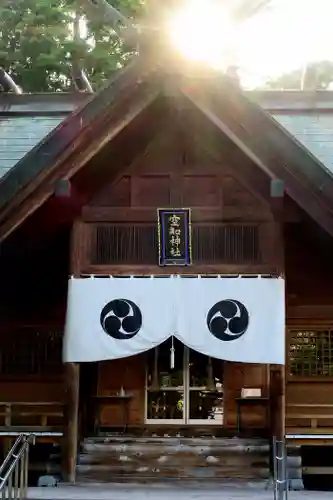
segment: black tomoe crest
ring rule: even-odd
[[[115,339],[119,339],[120,340],[133,338],[139,331],[142,325],[142,315],[138,306],[133,302],[127,299],[115,299],[106,304],[102,310],[100,316],[100,323],[104,331],[109,335]]]
[[[232,299],[227,299],[218,302],[210,309],[207,315],[207,325],[210,332],[218,339],[224,341],[231,341],[240,338],[247,330],[249,323],[249,314],[245,306],[239,301]]]

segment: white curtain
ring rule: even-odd
[[[172,281],[168,279],[132,278],[90,278],[86,279],[73,279],[69,281],[67,313],[63,352],[64,361],[74,362],[97,361],[122,358],[137,354],[155,347],[167,339],[175,331],[176,321],[176,316],[170,308],[170,302],[169,298],[172,292]]]
[[[208,356],[226,360],[253,363],[283,364],[285,357],[285,317],[284,280],[271,278],[201,278],[197,279],[180,279],[180,296],[185,298],[181,304],[178,317],[177,336],[185,345]]]
[[[140,353],[155,347],[173,335],[189,347],[208,356],[226,360],[243,362],[283,364],[285,357],[285,313],[284,280],[272,278],[184,278],[179,277],[157,278],[101,278],[71,279],[69,283],[67,313],[63,355],[64,362],[84,362],[123,358]]]

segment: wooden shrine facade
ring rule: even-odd
[[[149,415],[147,383],[148,357],[143,355],[123,360],[82,365],[62,364],[61,352],[66,310],[68,277],[85,275],[252,274],[284,275],[286,282],[286,367],[221,362],[213,367],[223,386],[223,420],[215,425],[205,425],[201,417],[184,419],[178,427],[209,428],[211,434],[239,433],[269,436],[287,434],[332,434],[333,426],[333,323],[332,288],[333,184],[321,166],[266,115],[228,82],[221,79],[218,94],[216,78],[203,82],[187,75],[186,84],[176,74],[172,88],[162,85],[163,73],[143,74],[137,64],[125,70],[112,84],[66,120],[28,157],[29,163],[24,172],[24,160],[16,167],[17,183],[9,182],[10,175],[0,185],[0,219],[2,296],[0,374],[0,431],[6,440],[10,431],[30,430],[44,433],[41,440],[59,440],[63,445],[64,470],[70,479],[74,478],[78,440],[97,431],[91,409],[99,399],[101,405],[98,426],[107,431],[142,431],[163,425]],[[192,263],[188,266],[159,266],[157,208],[191,208],[192,242]],[[261,401],[243,408],[241,426],[239,430],[237,405],[244,389],[259,390]],[[41,153],[47,146],[51,152],[48,158]],[[114,400],[111,406],[102,400],[112,396]],[[125,404],[123,391],[131,396]]]

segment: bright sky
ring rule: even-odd
[[[189,58],[202,60],[216,68],[223,68],[231,64],[239,66],[243,85],[250,88],[263,84],[269,79],[302,67],[308,62],[323,60],[333,60],[333,0],[273,0],[271,5],[241,27],[231,26],[226,15],[225,4],[235,5],[247,0],[188,0],[189,9],[182,11],[172,18],[167,29],[175,46]]]
[[[226,64],[235,64],[241,68],[240,75],[245,86],[252,87],[264,82],[270,78],[303,66],[307,62],[326,59],[333,59],[333,0],[273,0],[272,5],[240,28],[230,28],[221,15],[222,0],[219,8],[204,9],[203,5],[209,5],[209,0],[191,0],[192,10],[190,15],[178,19],[178,25],[174,24],[170,31],[173,35],[175,44],[179,47],[183,46],[183,51],[188,56],[196,59],[200,57],[216,67],[222,67]],[[228,57],[227,53],[235,53],[235,49],[239,57]],[[217,5],[216,1],[212,0],[213,4]]]
[[[310,61],[328,59],[333,61],[333,0],[273,0],[273,6],[268,10],[252,20],[242,34],[241,39],[239,64],[244,68],[244,83],[254,85],[267,78],[298,68]]]

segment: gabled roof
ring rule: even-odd
[[[124,128],[162,93],[175,92],[205,115],[221,133],[225,135],[271,178],[284,179],[287,193],[316,221],[333,236],[333,178],[324,165],[305,148],[256,103],[252,101],[226,77],[214,72],[191,71],[187,73],[186,68],[167,68],[167,74],[162,68],[149,65],[137,57],[98,93],[92,96],[69,116],[30,152],[5,176],[0,184],[0,234],[2,238],[52,195],[54,182],[58,178],[71,177],[86,164],[88,160],[102,148],[104,144],[116,138]],[[117,158],[109,167],[116,168]],[[10,222],[11,216],[15,216],[15,223]],[[2,227],[6,220],[6,230]],[[29,209],[26,204],[29,198]]]
[[[158,85],[156,85],[157,71],[151,68],[147,69],[138,57],[124,69],[118,72],[114,78],[101,90],[86,100],[83,105],[75,110],[54,129],[12,168],[2,179],[0,183],[0,240],[5,237],[24,220],[45,202],[54,192],[54,184],[60,178],[69,178],[73,175],[83,166],[108,142],[118,135],[124,128],[154,100],[158,92]],[[25,204],[29,198],[29,208]]]
[[[79,93],[71,94],[60,93],[56,94],[45,94],[23,95],[0,93],[0,178],[2,177],[54,128],[88,96]]]
[[[333,173],[333,91],[327,91],[323,90],[315,91],[254,91],[247,93],[248,97],[256,102],[267,111],[290,133],[298,140]]]
[[[24,94],[19,95],[0,93],[0,178],[19,161],[69,114],[91,97],[88,93],[74,93]],[[282,125],[289,132],[298,140],[333,173],[333,91],[285,91],[265,90],[263,91],[248,91],[244,92],[247,97],[257,103]]]
[[[262,169],[272,178],[284,179],[287,194],[330,234],[333,235],[333,177],[328,169],[300,143],[259,106],[248,98],[226,78],[218,79],[210,79],[208,84],[203,86],[199,78],[196,82],[192,79],[183,90],[184,94],[210,118],[216,125],[222,131]]]

